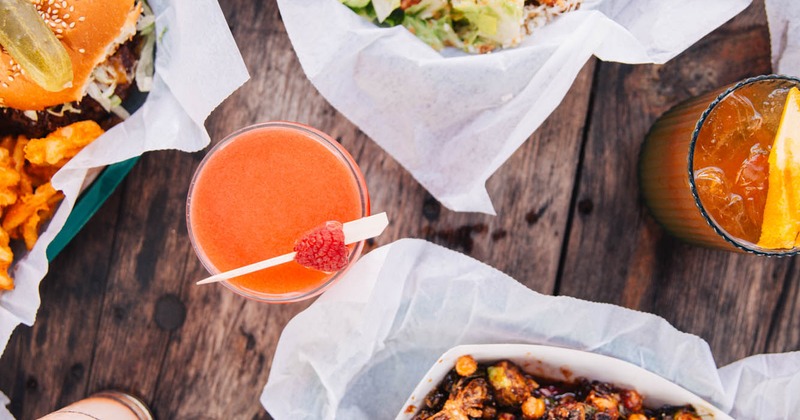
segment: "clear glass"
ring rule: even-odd
[[[42,419],[53,420],[84,420],[88,419],[109,420],[153,420],[153,415],[145,404],[139,399],[129,394],[123,392],[110,390],[96,393],[87,398],[74,403],[55,412],[42,417]]]
[[[347,168],[357,186],[360,198],[361,217],[370,216],[370,204],[367,187],[364,177],[352,156],[337,142],[328,135],[308,126],[293,122],[278,121],[258,124],[243,128],[229,135],[209,151],[198,167],[191,182],[188,195],[186,208],[187,228],[192,246],[201,262],[208,271],[213,274],[221,272],[207,256],[193,231],[191,215],[192,197],[194,187],[207,162],[212,159],[215,153],[236,140],[243,134],[275,127],[293,130],[321,144]],[[253,300],[266,303],[287,303],[300,301],[314,297],[322,293],[337,281],[359,257],[364,247],[364,240],[355,244],[350,252],[348,265],[338,271],[327,276],[320,285],[312,290],[279,294],[264,293],[242,288],[229,281],[221,281],[225,287],[240,295]],[[265,256],[265,259],[273,256]]]
[[[688,100],[670,109],[656,121],[645,138],[639,161],[639,181],[645,203],[657,221],[670,233],[688,242],[703,246],[738,252],[744,252],[768,256],[788,256],[800,252],[798,248],[783,250],[765,249],[728,233],[709,213],[700,198],[694,176],[695,150],[700,133],[709,117],[716,107],[733,93],[748,85],[763,83],[800,86],[800,79],[779,75],[765,75],[747,79],[712,92]]]

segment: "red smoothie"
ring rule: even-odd
[[[198,169],[190,191],[187,208],[190,236],[200,259],[213,273],[226,271],[292,251],[293,245],[306,232],[328,221],[347,222],[369,215],[369,202],[363,178],[354,161],[340,145],[324,134],[308,127],[292,123],[268,123],[247,128],[233,134],[210,152]],[[335,274],[305,268],[294,261],[229,280],[226,285],[245,296],[268,301],[290,301],[315,295],[325,287]],[[350,245],[352,261],[362,248]]]

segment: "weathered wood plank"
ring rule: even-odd
[[[579,75],[574,86],[563,102],[539,130],[490,179],[487,187],[496,207],[498,216],[458,213],[447,210],[434,199],[396,162],[348,122],[333,125],[328,131],[342,139],[342,143],[353,152],[366,177],[374,212],[388,211],[391,221],[390,229],[374,242],[379,246],[404,237],[420,237],[479,259],[513,276],[533,289],[552,294],[564,234],[567,214],[559,209],[568,207],[578,160],[578,153],[589,96],[593,66],[592,61]]]
[[[111,253],[121,200],[125,186],[115,192],[87,225],[51,264],[50,273],[43,281],[40,291],[42,302],[34,328],[23,326],[17,328],[0,362],[0,387],[12,400],[11,411],[19,419],[34,419],[81,398],[87,393],[88,374],[94,362],[94,345],[97,334],[98,321],[111,263]]]
[[[548,292],[552,290],[566,215],[554,210],[567,205],[577,162],[577,143],[580,139],[590,90],[592,67],[588,66],[564,104],[533,141],[527,143],[499,175],[492,180],[490,186],[502,212],[520,202],[533,204],[497,218],[480,215],[461,215],[444,210],[393,160],[325,102],[305,79],[298,79],[300,68],[285,35],[261,42],[266,27],[280,25],[277,14],[268,9],[259,11],[251,2],[228,17],[231,21],[239,19],[233,29],[248,63],[270,62],[266,69],[250,68],[254,79],[216,112],[207,125],[216,141],[242,125],[272,119],[295,120],[315,126],[337,138],[350,150],[360,164],[368,181],[374,211],[388,210],[393,220],[390,229],[371,246],[377,246],[405,236],[422,236],[466,252],[481,250],[499,265],[505,263],[537,274],[520,277]],[[227,412],[243,417],[258,414],[259,407],[253,406],[267,377],[272,355],[281,331],[290,318],[307,305],[265,306],[243,301],[227,292],[209,288],[201,289],[190,288],[182,291],[182,299],[189,304],[186,325],[173,335],[154,401],[155,407],[168,407],[160,414],[178,418],[190,418],[205,415],[215,418]],[[534,231],[539,229],[541,242],[532,241],[528,235],[509,235],[512,230]],[[169,366],[205,366],[209,368],[184,372],[165,368]],[[561,148],[576,151],[558,160],[548,157]],[[196,261],[190,261],[185,272],[203,273]],[[210,306],[218,316],[210,320],[202,316]],[[269,94],[269,100],[252,102],[254,91],[259,96]],[[541,266],[524,264],[536,253]],[[248,120],[241,120],[242,108],[249,110]],[[547,179],[528,188],[533,179]],[[207,400],[206,395],[214,395],[219,403]],[[505,246],[491,245],[503,241]],[[491,224],[501,226],[496,231]],[[209,349],[198,353],[197,348]]]
[[[676,101],[768,68],[768,39],[760,3],[666,66],[586,65],[561,106],[490,180],[488,187],[500,215],[457,214],[442,208],[397,163],[325,101],[303,75],[280,20],[275,2],[220,1],[253,78],[214,113],[206,126],[215,142],[241,126],[268,120],[293,120],[315,126],[340,140],[361,165],[371,192],[373,211],[388,211],[393,224],[370,248],[404,237],[422,237],[476,257],[514,276],[534,290],[612,302],[661,314],[680,328],[709,338],[720,363],[753,353],[798,348],[799,277],[793,260],[767,261],[690,247],[664,235],[639,204],[634,174],[639,144],[651,122]],[[146,155],[127,181],[54,265],[43,287],[43,308],[35,328],[18,330],[0,363],[0,388],[14,399],[13,411],[21,418],[31,418],[105,387],[116,387],[140,394],[160,418],[269,418],[257,401],[267,377],[279,335],[288,321],[309,304],[265,305],[247,301],[219,287],[192,287],[189,283],[205,274],[189,245],[184,218],[184,203],[189,181],[203,153],[160,152]],[[578,169],[586,119],[592,113],[582,168]],[[579,181],[573,209],[569,209],[577,173]],[[594,90],[594,107],[589,111],[589,92]],[[571,232],[565,232],[569,217],[573,217]],[[558,267],[562,250],[565,254],[563,267]]]
[[[767,343],[770,320],[777,326],[789,327],[798,314],[792,301],[785,298],[780,314],[772,314],[783,293],[795,288],[798,276],[789,259],[767,259],[702,249],[683,244],[665,234],[649,215],[640,201],[636,174],[638,153],[646,132],[657,117],[679,101],[750,76],[770,72],[769,43],[763,4],[757,2],[742,15],[711,34],[676,59],[662,66],[630,66],[607,63],[600,64],[585,153],[573,215],[573,220],[559,293],[622,305],[659,314],[682,330],[694,333],[709,341],[718,363],[722,364],[769,349],[776,351],[799,349],[800,343],[795,336],[787,342],[780,331]]]

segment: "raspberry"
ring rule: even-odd
[[[334,221],[329,221],[323,225],[307,233],[295,243],[294,250],[296,252],[295,261],[303,266],[325,272],[335,272],[347,265],[349,257],[349,252],[346,246],[341,223]]]

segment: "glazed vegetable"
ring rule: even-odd
[[[65,48],[46,24],[35,8],[33,4],[26,0],[0,0],[0,43],[31,79],[46,90],[55,92],[71,86],[73,78],[72,62]]]
[[[502,361],[487,368],[487,374],[490,383],[494,389],[497,401],[500,405],[509,407],[520,406],[530,397],[533,390],[538,388],[538,384],[531,379],[526,377],[518,367],[510,362],[506,361]]]
[[[643,408],[643,398],[636,390],[619,388],[611,384],[583,379],[575,383],[556,382],[530,376],[514,363],[504,360],[487,365],[478,363],[470,356],[463,356],[457,360],[455,368],[448,373],[439,385],[427,395],[413,420],[459,420],[482,419],[513,420],[700,420],[692,406],[669,406],[653,409]],[[477,364],[477,369],[462,369]]]

